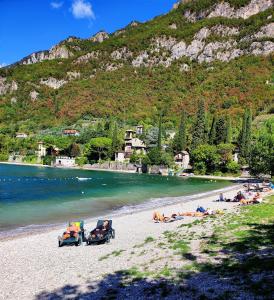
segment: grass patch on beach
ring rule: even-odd
[[[273,282],[274,258],[273,254],[274,234],[274,195],[265,200],[262,204],[240,207],[240,214],[232,214],[228,216],[230,222],[223,222],[222,226],[214,230],[212,235],[203,241],[200,250],[210,256],[216,256],[221,253],[224,256],[219,264],[209,263],[198,264],[197,267],[201,272],[208,272],[216,274],[222,278],[222,276],[231,277],[242,277],[241,285],[250,290],[255,294],[259,295],[270,296],[274,287]]]
[[[100,257],[98,260],[101,261],[105,260],[111,257],[116,257],[121,255],[125,250],[116,250],[106,255]]]
[[[150,236],[146,238],[144,242],[146,245],[146,243],[150,243],[154,241],[155,239],[152,237]]]
[[[152,242],[156,240],[152,237],[150,236],[148,236],[144,241],[143,243],[134,245],[133,248],[139,248],[143,247],[147,244],[151,243]]]
[[[156,263],[159,259],[151,259],[144,269],[140,266],[134,267],[126,271],[127,277],[134,281],[148,278],[156,280],[165,280],[169,282],[183,282],[183,287],[190,291],[194,285],[190,283],[194,280],[200,280],[205,275],[215,281],[216,285],[224,283],[227,288],[214,295],[219,299],[226,299],[227,295],[231,295],[230,288],[235,289],[235,297],[241,296],[241,293],[251,293],[255,298],[259,295],[266,299],[270,298],[274,285],[273,275],[274,257],[273,253],[274,235],[274,196],[264,199],[264,203],[249,206],[239,207],[233,212],[214,218],[207,218],[206,222],[201,219],[196,220],[189,224],[183,224],[173,231],[165,231],[157,243],[157,248],[162,250],[160,254],[165,261],[165,265]],[[152,238],[147,237],[142,245],[156,241]],[[208,289],[201,299],[207,299],[210,292]],[[198,241],[191,242],[195,236]],[[140,254],[145,254],[144,250]]]

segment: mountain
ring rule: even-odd
[[[195,112],[197,100],[201,98],[205,99],[209,111],[238,116],[248,104],[256,113],[269,109],[273,103],[273,57],[274,45],[273,0],[202,0],[190,1],[186,0],[175,4],[171,11],[145,23],[133,22],[126,27],[111,34],[102,31],[87,40],[71,36],[49,50],[37,52],[8,67],[0,69],[0,130],[5,131],[8,127],[23,124],[36,129],[72,123],[85,116],[102,117],[113,115],[126,121],[152,120],[160,106],[165,109],[167,118],[176,120],[182,108],[186,109],[190,115]]]

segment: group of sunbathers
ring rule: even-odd
[[[274,189],[274,185],[269,182],[263,182],[261,187],[257,184],[252,186],[246,185],[247,190],[243,192],[239,191],[236,196],[232,199],[228,199],[224,197],[223,193],[219,194],[219,199],[216,201],[234,202],[238,202],[242,205],[245,205],[261,203],[263,200],[262,196],[259,191],[267,192]],[[169,217],[162,214],[157,211],[154,212],[152,218],[156,223],[163,222],[170,222],[181,219],[185,216],[196,217],[201,217],[209,215],[217,214],[221,214],[225,213],[221,210],[204,209],[203,207],[198,207],[195,212],[185,212],[173,214]]]
[[[209,215],[221,214],[225,213],[221,210],[213,210],[209,208],[205,209],[201,206],[197,208],[195,212],[180,212],[172,214],[170,217],[166,216],[163,214],[161,214],[157,211],[154,212],[153,215],[152,219],[156,222],[162,222],[166,223],[167,222],[171,222],[177,220],[183,219],[184,216],[195,217],[201,217]]]

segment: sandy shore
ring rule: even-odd
[[[164,231],[176,229],[180,224],[192,222],[195,218],[187,217],[172,223],[160,224],[156,224],[151,220],[152,214],[152,209],[127,215],[124,215],[113,218],[113,226],[116,231],[116,239],[112,240],[110,244],[93,246],[88,246],[84,245],[79,247],[74,246],[57,248],[57,236],[62,233],[63,229],[57,229],[47,232],[18,238],[0,242],[0,248],[1,264],[0,281],[2,284],[0,299],[35,299],[37,295],[46,290],[49,291],[62,287],[69,284],[78,285],[83,288],[88,282],[92,282],[98,280],[105,274],[114,272],[123,269],[127,269],[143,261],[143,257],[138,257],[130,261],[130,252],[135,245],[142,243],[149,236],[157,239]],[[201,199],[193,200],[189,202],[176,204],[158,208],[159,211],[168,215],[175,212],[184,211],[194,211],[200,205],[214,209],[224,209],[228,211],[232,210],[238,205],[237,203],[215,202],[217,195],[212,195]],[[101,257],[120,250],[124,250],[123,255],[107,260],[100,260]],[[237,185],[224,195],[228,198],[232,198],[241,186]],[[96,223],[93,221],[87,223],[85,227],[88,231],[94,228]]]

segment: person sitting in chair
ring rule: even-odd
[[[74,224],[72,224],[68,227],[67,227],[66,231],[63,234],[63,239],[66,239],[72,237],[76,238],[78,235],[79,228]]]
[[[105,220],[102,225],[98,227],[91,232],[91,236],[93,239],[97,237],[100,237],[98,238],[102,239],[104,235],[105,235],[109,228],[109,221],[107,220]]]

